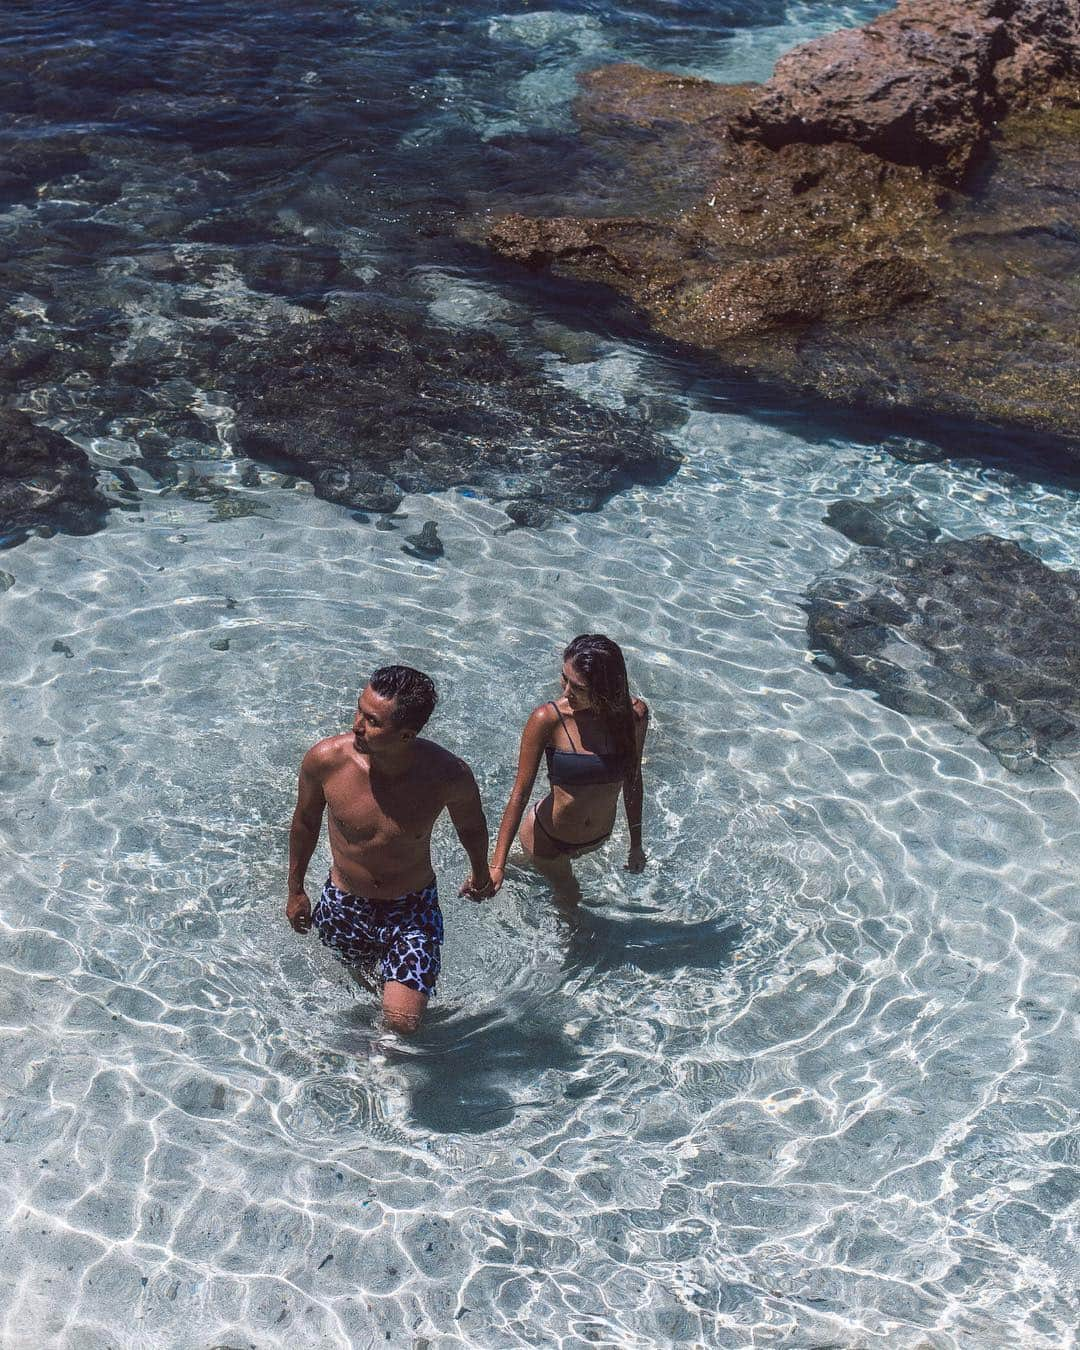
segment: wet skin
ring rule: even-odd
[[[625,869],[639,873],[647,862],[641,843],[642,778],[641,755],[648,724],[649,710],[642,700],[633,700],[637,752],[634,764],[623,783],[577,785],[573,789],[554,785],[535,810],[542,829],[537,829],[532,812],[525,811],[545,747],[594,753],[609,749],[601,723],[592,709],[588,686],[571,661],[565,661],[561,673],[563,694],[557,705],[578,744],[572,744],[555,709],[548,702],[535,709],[526,723],[521,741],[517,776],[504,813],[491,865],[492,880],[496,892],[502,884],[507,857],[517,835],[530,863],[550,879],[561,899],[576,899],[578,892],[570,861],[602,847],[615,821],[619,794],[623,795],[630,835],[630,849]],[[543,830],[568,844],[581,840],[583,847],[570,853],[559,852],[544,835]]]
[[[421,890],[433,880],[430,846],[432,829],[445,808],[473,867],[459,893],[479,900],[492,893],[486,859],[488,834],[477,785],[469,768],[460,758],[394,722],[394,701],[381,696],[367,686],[360,696],[352,731],[320,741],[305,756],[300,769],[297,802],[290,832],[290,862],[286,917],[297,933],[307,933],[311,926],[311,903],[303,882],[326,812],[332,857],[331,879],[338,888],[373,901],[392,901],[409,892]],[[426,995],[389,980],[383,990],[383,1010],[388,1024],[401,1031],[415,1031],[427,1002]]]

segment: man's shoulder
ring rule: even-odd
[[[348,758],[353,739],[350,733],[343,733],[322,739],[311,747],[304,757],[302,767],[308,773],[321,775],[339,766]]]
[[[471,768],[462,758],[435,742],[422,738],[417,738],[416,746],[422,757],[423,772],[433,778],[448,784],[473,777]]]

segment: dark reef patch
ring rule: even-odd
[[[882,546],[853,551],[841,572],[818,581],[807,595],[809,645],[833,669],[874,690],[883,703],[909,715],[942,717],[971,730],[1010,770],[1027,770],[1040,761],[1080,754],[1080,572],[1052,569],[1014,542],[991,535],[964,540],[921,540],[908,530],[900,540],[888,522],[877,536]],[[862,518],[859,533],[870,537]]]
[[[310,476],[321,496],[361,510],[392,511],[405,494],[472,484],[501,500],[530,500],[569,510],[590,510],[631,481],[659,482],[676,472],[679,456],[642,421],[592,405],[545,379],[538,367],[486,332],[437,326],[423,312],[349,300],[335,304],[334,318],[280,326],[254,341],[232,344],[223,354],[220,384],[234,391],[237,401],[236,448],[258,460]]]
[[[23,414],[0,407],[0,547],[19,542],[35,529],[63,530],[75,534],[91,533],[102,525],[109,505],[97,489],[87,456],[67,439],[45,428],[36,426]]]
[[[857,545],[896,549],[907,547],[921,548],[938,537],[942,531],[915,505],[910,493],[898,493],[866,500],[840,499],[832,503],[827,510],[824,521]]]

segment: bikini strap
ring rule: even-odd
[[[573,753],[577,754],[580,753],[575,746],[574,741],[563,716],[555,701],[549,701],[550,705],[554,708],[558,716],[563,729],[566,734],[571,746]]]

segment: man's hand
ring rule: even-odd
[[[624,869],[633,874],[639,874],[644,871],[647,861],[646,855],[642,847],[639,845],[630,848],[627,862],[624,866]]]
[[[287,919],[297,933],[306,934],[310,931],[312,924],[310,899],[304,890],[300,890],[289,894],[285,911]]]
[[[492,875],[485,870],[486,874],[478,878],[472,872],[460,888],[458,894],[462,897],[467,897],[475,901],[479,901],[492,896],[495,892]]]

